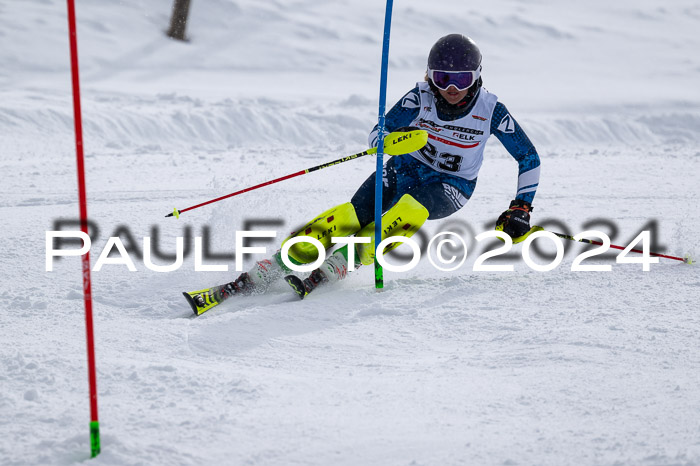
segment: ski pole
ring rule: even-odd
[[[583,238],[578,240],[576,240],[573,236],[555,232],[549,232],[561,238],[573,241],[583,242],[584,243],[598,245],[603,245],[603,243],[601,242]],[[691,257],[687,255],[683,258],[674,256],[666,255],[658,253],[650,252],[649,255],[652,256],[676,260],[684,262],[688,264],[695,264]],[[611,244],[610,247],[616,249],[621,250],[626,249],[623,247]],[[629,250],[636,253],[643,253],[643,250],[634,249]]]
[[[80,91],[80,82],[75,4],[74,0],[67,0],[67,9],[73,100],[73,112],[75,132],[79,206],[81,229],[84,233],[88,233],[88,219],[85,169]],[[97,379],[95,352],[95,342],[93,318],[93,303],[91,282],[89,253],[82,255],[82,274],[83,296],[85,311],[88,381],[90,397],[90,422],[89,427],[90,437],[91,457],[95,458],[101,451],[100,424],[99,426]]]
[[[360,153],[344,157],[340,159],[303,170],[250,187],[180,210],[175,208],[173,212],[164,216],[169,217],[175,216],[177,219],[182,213],[247,192],[288,179],[303,175],[315,171],[342,163],[377,152],[376,146]],[[426,131],[422,130],[413,130],[404,132],[395,132],[391,133],[385,137],[384,152],[389,155],[399,155],[409,153],[421,149],[427,142],[428,136]]]

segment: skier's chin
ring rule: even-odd
[[[461,93],[456,93],[454,94],[447,94],[447,95],[446,99],[449,104],[454,105],[458,103],[462,98]]]
[[[466,95],[468,91],[466,90],[462,91],[458,91],[451,86],[450,90],[440,90],[440,94],[447,103],[451,105],[454,105],[460,102]]]

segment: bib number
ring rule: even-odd
[[[463,158],[462,156],[446,153],[438,152],[435,147],[429,141],[419,152],[424,159],[432,165],[449,172],[459,172]]]

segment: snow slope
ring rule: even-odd
[[[136,273],[114,264],[92,273],[103,453],[89,464],[421,464],[700,464],[700,278],[697,268],[664,259],[645,274],[640,265],[616,264],[613,256],[589,262],[612,264],[612,272],[571,272],[571,264],[583,247],[569,244],[563,263],[551,272],[535,273],[513,254],[514,273],[476,272],[471,268],[480,250],[472,236],[488,229],[513,196],[518,168],[496,140],[490,142],[474,198],[454,217],[425,225],[426,237],[446,229],[464,234],[471,252],[458,271],[438,272],[425,259],[410,273],[386,273],[386,291],[374,292],[372,270],[361,269],[339,285],[299,302],[280,284],[267,295],[240,299],[193,320],[180,292],[230,281],[235,274],[232,257],[209,261],[229,265],[230,272],[196,273],[191,253],[176,273],[151,273],[135,255]],[[365,158],[167,219],[166,212],[363,150],[376,118],[384,2],[210,0],[193,2],[186,44],[165,38],[172,0],[80,1],[77,6],[89,213],[100,230],[93,246],[93,262],[112,233],[130,234],[140,250],[142,237],[158,235],[161,250],[172,252],[177,235],[202,236],[208,226],[213,253],[233,255],[235,233],[254,221],[271,223],[279,241],[299,223],[348,198],[374,168],[374,159]],[[697,246],[700,157],[700,57],[700,2],[554,2],[514,0],[467,5],[458,1],[422,2],[410,0],[394,5],[388,96],[389,106],[422,78],[429,46],[445,33],[464,32],[475,39],[484,53],[484,84],[508,106],[538,148],[543,166],[532,222],[576,233],[592,227],[606,232],[624,246],[642,229],[653,227],[656,247],[673,255],[700,254]],[[78,216],[65,2],[57,0],[0,1],[0,147],[2,239],[0,250],[0,464],[73,464],[87,461],[89,412],[80,262],[76,257],[57,261],[53,272],[45,272],[45,234],[59,220]]]

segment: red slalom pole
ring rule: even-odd
[[[80,96],[76,22],[74,0],[67,0],[72,82],[77,164],[78,187],[81,227],[81,231],[88,235],[87,210],[87,201],[85,184],[84,161]],[[82,270],[86,327],[88,370],[90,397],[90,412],[91,418],[90,431],[91,457],[96,457],[101,451],[98,414],[96,374],[91,288],[90,262],[89,252],[82,256]]]

